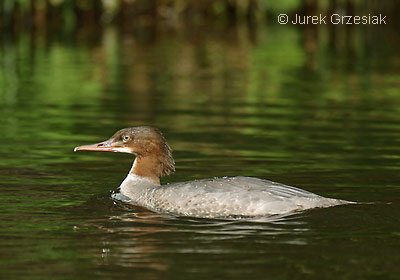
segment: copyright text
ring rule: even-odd
[[[371,15],[371,14],[359,16],[342,15],[338,14],[333,14],[330,16],[320,14],[318,15],[309,16],[295,14],[293,18],[289,18],[288,14],[280,14],[278,17],[278,23],[281,24],[307,25],[324,25],[328,24],[341,25],[386,25],[386,17],[381,14],[377,15]]]

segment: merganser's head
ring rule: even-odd
[[[74,148],[74,151],[86,150],[89,151],[108,151],[128,153],[136,155],[135,166],[137,161],[145,163],[138,167],[139,171],[142,172],[141,169],[149,169],[147,170],[143,170],[144,173],[153,172],[153,176],[159,177],[171,174],[175,171],[174,162],[172,155],[172,151],[162,134],[158,129],[146,126],[140,126],[138,127],[125,128],[116,132],[110,139],[96,144],[79,146]]]

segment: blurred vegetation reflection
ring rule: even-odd
[[[399,39],[396,22],[392,18],[387,26],[362,26],[350,27],[277,25],[274,15],[281,13],[314,13],[340,9],[355,13],[387,11],[389,15],[399,9],[398,2],[352,1],[287,1],[284,6],[267,1],[117,1],[3,1],[0,8],[2,32],[1,38],[0,99],[2,111],[4,138],[11,142],[22,134],[34,140],[29,143],[39,145],[34,152],[48,157],[48,152],[38,144],[51,138],[56,146],[63,140],[73,146],[91,134],[103,135],[123,126],[142,124],[157,125],[168,133],[176,133],[174,147],[186,151],[192,149],[185,141],[190,133],[208,131],[191,140],[199,143],[198,151],[212,154],[216,149],[227,154],[240,153],[255,157],[265,151],[265,136],[276,149],[267,152],[270,157],[289,157],[297,145],[313,145],[322,149],[337,151],[358,145],[373,151],[373,142],[365,140],[371,127],[393,128],[391,123],[398,118],[400,99],[398,92],[399,80]],[[237,139],[236,134],[254,136],[254,144],[239,150],[240,142],[214,141],[220,131],[231,132],[223,137]],[[348,134],[345,139],[337,139],[336,144],[320,138],[319,130],[332,128],[335,132],[340,125]],[[2,165],[17,159],[5,159]],[[305,161],[304,154],[295,157]],[[53,159],[61,157],[55,153]]]
[[[309,15],[331,12],[338,12],[350,15],[383,12],[388,15],[397,15],[400,8],[398,1],[389,1],[369,0],[365,1],[351,0],[320,1],[316,0],[293,0],[281,1],[259,0],[206,0],[200,1],[162,0],[46,0],[3,0],[0,5],[0,26],[5,27],[12,26],[16,29],[25,27],[46,28],[53,29],[63,26],[68,29],[83,25],[98,25],[114,23],[124,26],[157,24],[161,23],[173,26],[189,23],[198,24],[213,20],[232,23],[238,21],[259,22],[267,17],[283,13],[299,13]]]

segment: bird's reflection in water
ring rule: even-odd
[[[95,228],[102,237],[102,248],[96,248],[96,255],[101,255],[101,263],[106,264],[112,264],[127,267],[143,268],[160,271],[168,269],[174,258],[166,257],[176,254],[232,254],[241,248],[237,243],[244,242],[256,242],[262,244],[281,243],[302,245],[306,244],[306,238],[302,235],[309,230],[306,222],[301,219],[301,214],[295,213],[265,217],[248,218],[212,219],[193,218],[154,213],[143,208],[120,203],[114,205],[119,211],[112,211],[114,215],[109,215],[102,219],[89,220],[80,230],[83,235],[85,230]]]

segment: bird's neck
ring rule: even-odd
[[[140,177],[146,178],[154,182],[154,184],[159,185],[160,185],[160,181],[159,176],[160,178],[162,168],[162,164],[159,160],[157,156],[153,155],[142,156],[138,155],[135,159],[132,167],[129,174],[133,174]]]

